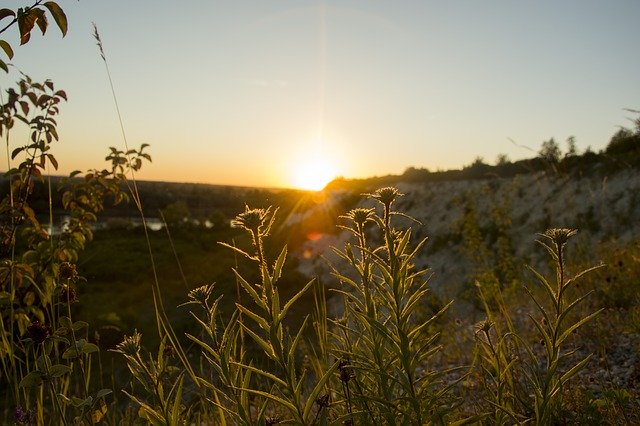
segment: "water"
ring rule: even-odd
[[[105,217],[89,225],[92,230],[102,230],[111,228],[142,227],[142,220],[138,217],[134,218],[114,217]],[[50,235],[59,235],[68,225],[70,221],[70,215],[63,215],[54,218],[53,226],[49,226],[48,218],[40,221],[45,229],[48,229]],[[149,218],[145,218],[145,223],[150,230],[155,231],[163,229],[164,223],[160,218],[153,217]]]

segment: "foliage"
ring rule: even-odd
[[[4,8],[0,9],[0,23],[4,21],[4,26],[0,30],[0,34],[4,33],[17,23],[19,33],[20,45],[23,45],[29,42],[33,30],[37,26],[43,36],[48,28],[49,24],[47,12],[54,20],[64,37],[68,29],[67,17],[63,10],[56,2],[52,1],[37,0],[30,6],[21,7],[15,10]],[[10,43],[3,39],[0,39],[0,46],[9,60],[13,58],[14,52]],[[8,68],[7,64],[4,60],[0,59],[0,68],[8,73]],[[10,20],[6,24],[6,18]]]

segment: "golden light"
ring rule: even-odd
[[[328,183],[336,177],[337,173],[336,165],[328,158],[321,155],[320,153],[315,152],[306,155],[294,161],[292,173],[292,184],[297,188],[316,191],[323,189]]]

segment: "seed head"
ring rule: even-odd
[[[268,426],[270,426],[281,423],[282,421],[282,416],[276,415],[272,416],[269,416],[265,418],[265,424]]]
[[[351,379],[355,378],[355,373],[352,368],[351,368],[348,360],[341,360],[338,366],[339,374],[339,379],[344,383],[348,383]]]
[[[231,222],[231,226],[241,228],[254,233],[257,235],[263,235],[262,231],[267,221],[270,211],[270,207],[266,209],[258,209],[260,208],[251,209],[247,206],[245,206],[245,211],[237,215]]]
[[[485,320],[476,325],[476,332],[482,332],[486,334],[488,333],[493,326],[492,322],[488,320]]]
[[[135,356],[139,353],[141,345],[141,333],[137,333],[137,329],[132,336],[125,336],[123,341],[116,346],[115,352],[119,352],[126,356]]]
[[[76,265],[69,262],[64,262],[60,264],[58,271],[58,279],[68,281],[75,282],[78,278],[78,274],[76,269]]]
[[[29,337],[37,344],[43,343],[51,334],[51,330],[50,326],[43,324],[36,320],[30,324],[27,328],[27,332]]]
[[[330,394],[328,393],[321,395],[316,399],[316,403],[319,407],[324,408],[329,406],[330,398]]]
[[[553,228],[548,230],[542,235],[548,238],[552,241],[559,247],[565,245],[569,238],[577,233],[577,229],[561,228]]]
[[[200,303],[205,306],[211,294],[215,284],[206,284],[199,287],[189,291],[188,296],[191,301]]]
[[[344,217],[352,221],[357,225],[361,227],[367,223],[373,221],[373,217],[375,213],[373,208],[355,208],[348,212]]]
[[[67,303],[72,304],[78,301],[77,292],[74,286],[66,284],[61,287],[59,294],[59,301],[62,303]]]
[[[400,193],[397,188],[393,187],[385,187],[377,190],[372,194],[369,194],[370,197],[377,200],[381,203],[386,207],[389,208],[392,203],[399,197],[405,194]]]

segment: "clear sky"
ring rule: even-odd
[[[640,109],[639,0],[499,0],[406,0],[227,0],[152,1],[140,0],[59,0],[69,19],[69,34],[63,39],[53,25],[45,38],[34,32],[30,43],[19,48],[17,29],[2,36],[15,46],[14,66],[38,80],[50,78],[70,95],[59,119],[60,142],[53,148],[63,171],[101,167],[109,146],[124,146],[107,77],[92,35],[91,21],[96,22],[104,44],[130,146],[149,143],[153,161],[139,176],[144,179],[241,185],[289,187],[302,184],[303,173],[364,177],[403,172],[407,167],[456,168],[472,162],[477,155],[492,163],[500,152],[517,159],[534,155],[509,141],[537,150],[542,141],[554,137],[561,142],[573,134],[579,148],[603,149],[619,125],[630,125],[624,108]],[[18,78],[17,72],[0,76],[3,91]],[[7,7],[21,7],[23,1],[9,1]]]

